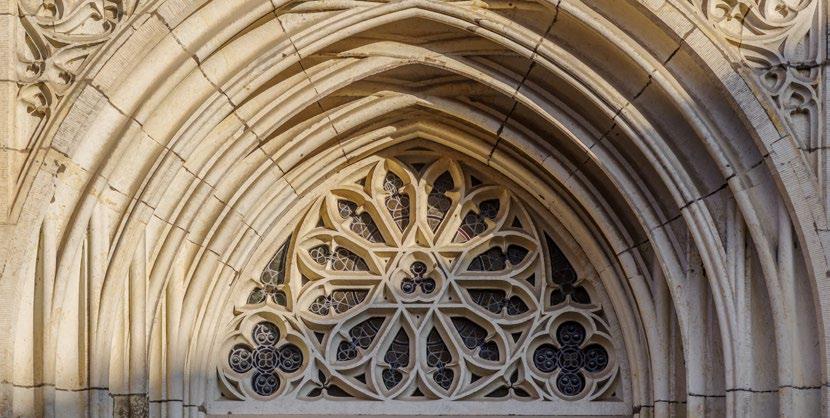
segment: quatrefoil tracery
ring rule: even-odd
[[[233,345],[228,351],[227,363],[232,380],[237,381],[240,387],[247,388],[260,397],[266,398],[283,391],[288,387],[289,381],[297,378],[301,369],[305,363],[306,356],[303,349],[297,344],[294,338],[289,339],[289,334],[285,329],[281,330],[277,324],[285,326],[282,321],[264,318],[254,315],[244,319],[240,325],[243,331],[236,334],[230,341]],[[243,330],[256,321],[248,333]]]
[[[607,350],[600,344],[594,341],[589,341],[589,336],[584,326],[578,322],[570,320],[560,324],[555,330],[555,342],[546,342],[537,347],[532,354],[533,364],[537,371],[553,380],[558,391],[568,397],[577,397],[586,389],[587,376],[603,373],[610,366],[610,359]]]
[[[584,290],[563,254],[535,224],[533,217],[513,193],[458,161],[425,152],[413,152],[396,159],[380,159],[363,172],[348,178],[311,206],[289,242],[280,249],[285,257],[269,264],[282,266],[285,271],[262,278],[281,276],[286,280],[273,280],[289,301],[283,303],[295,318],[299,333],[309,337],[308,344],[319,360],[312,365],[325,380],[298,383],[299,396],[310,398],[338,395],[370,399],[475,398],[528,398],[575,397],[523,372],[527,345],[536,327],[552,318],[552,307],[585,302],[588,293],[573,294],[572,287]],[[611,366],[602,374],[585,375],[587,379],[606,378],[607,384],[589,395],[598,396],[610,386],[615,372]],[[268,305],[275,299],[252,297],[248,301]],[[265,285],[253,290],[263,292]]]

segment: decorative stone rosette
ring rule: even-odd
[[[299,379],[308,362],[309,354],[302,335],[296,332],[283,316],[265,309],[258,309],[247,312],[236,318],[234,329],[225,341],[222,352],[227,354],[220,371],[226,392],[232,398],[241,399],[245,398],[264,399],[282,394],[290,390],[293,384]]]
[[[578,399],[604,393],[613,382],[617,369],[607,347],[613,346],[604,321],[596,313],[568,309],[556,315],[549,315],[541,324],[528,346],[527,354],[532,378],[539,386],[544,388],[546,394],[566,399]]]
[[[617,367],[607,327],[591,297],[592,290],[579,279],[571,264],[515,193],[464,163],[421,149],[389,158],[376,158],[351,174],[310,205],[289,239],[277,250],[248,296],[247,305],[291,320],[273,320],[287,340],[270,346],[277,349],[291,343],[303,354],[302,369],[239,367],[232,362],[249,363],[261,350],[251,327],[239,330],[236,341],[226,344],[223,371],[240,383],[240,396],[261,399],[281,396],[303,371],[295,396],[305,399],[331,398],[386,399],[577,399],[600,396],[616,383]],[[549,346],[556,366],[540,369],[535,351]],[[265,368],[278,378],[278,384],[257,388],[257,379]],[[567,341],[561,338],[562,323],[581,325]],[[297,324],[296,334],[287,327],[288,322]]]

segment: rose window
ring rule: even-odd
[[[431,399],[515,399],[570,400],[608,396],[618,385],[614,347],[601,307],[594,302],[593,287],[579,277],[538,216],[510,189],[466,164],[429,151],[413,151],[391,158],[377,158],[349,173],[307,208],[284,244],[279,247],[252,288],[227,342],[221,372],[226,394],[239,399],[290,396],[308,400],[334,398],[422,400]],[[271,322],[256,321],[270,314]],[[258,337],[264,328],[270,334]]]

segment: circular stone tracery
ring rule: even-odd
[[[425,276],[427,269],[427,265],[419,261],[415,261],[409,268],[412,277],[406,277],[401,284],[401,289],[404,294],[412,294],[419,288],[422,293],[427,294],[432,294],[435,290],[436,284],[435,280]]]
[[[516,196],[505,187],[488,181],[484,175],[463,163],[429,151],[410,151],[391,158],[378,158],[354,172],[311,206],[289,241],[278,250],[248,300],[256,304],[279,305],[297,319],[298,333],[309,336],[308,346],[321,357],[313,379],[298,382],[300,397],[344,396],[373,399],[500,398],[570,399],[599,396],[614,385],[616,370],[604,348],[611,339],[598,332],[592,343],[604,351],[592,351],[539,335],[560,312],[582,310],[586,321],[603,321],[569,262]],[[549,351],[526,354],[529,342],[547,338]],[[260,297],[266,285],[275,285],[285,299]],[[593,359],[590,373],[579,372],[588,369],[586,358]],[[537,362],[541,355],[548,363]]]
[[[264,397],[272,396],[280,389],[282,380],[279,375],[289,375],[298,371],[303,364],[304,356],[301,349],[294,344],[286,341],[278,326],[268,321],[261,321],[254,325],[251,332],[249,341],[253,343],[253,347],[247,343],[236,343],[230,351],[228,359],[228,364],[232,371],[241,376],[251,376],[246,382],[257,395]],[[242,334],[239,338],[246,339]]]

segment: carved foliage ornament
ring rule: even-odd
[[[18,31],[17,50],[17,74],[20,85],[19,98],[26,111],[40,120],[45,119],[58,99],[68,90],[90,55],[100,47],[114,32],[118,23],[134,9],[136,0],[18,0],[18,9],[21,25]]]
[[[279,397],[302,399],[424,400],[429,399],[537,399],[542,400],[611,399],[618,384],[618,366],[607,322],[587,283],[580,279],[568,259],[522,201],[507,188],[494,183],[465,164],[429,151],[410,151],[394,158],[376,158],[312,204],[291,236],[277,250],[241,306],[218,359],[221,386],[227,398],[267,400]]]
[[[821,0],[688,0],[717,28],[727,41],[739,49],[747,64],[754,69],[754,73],[759,84],[764,87],[805,147],[814,149],[820,146],[821,130],[821,108],[820,91],[826,34],[822,28],[826,21],[822,15]]]

